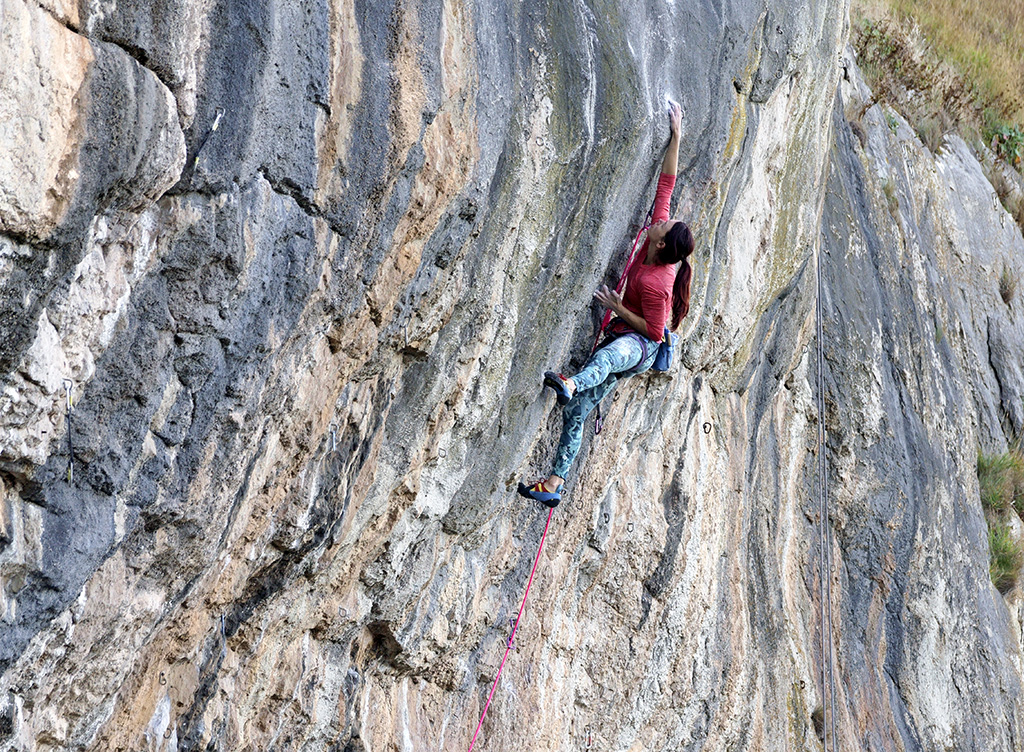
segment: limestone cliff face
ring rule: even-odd
[[[845,48],[847,6],[841,0],[694,6],[681,3],[527,3],[191,0],[156,5],[0,0],[0,306],[0,610],[0,750],[456,750],[468,746],[528,575],[545,517],[513,494],[517,479],[548,471],[560,422],[558,406],[538,387],[544,368],[580,366],[593,335],[592,289],[614,278],[651,196],[667,134],[665,97],[682,101],[685,113],[676,206],[698,235],[693,301],[675,371],[632,378],[618,389],[601,437],[587,442],[554,520],[518,637],[478,749],[818,749],[812,714],[822,702],[814,347],[818,263],[824,284],[826,389],[838,747],[845,750],[1018,749],[1024,734],[1020,621],[988,582],[985,531],[972,468],[977,449],[1004,445],[1001,423],[1021,427],[1021,316],[997,297],[998,261],[1020,265],[1021,233],[995,206],[970,152],[953,139],[937,158],[870,108]]]
[[[1008,437],[1022,429],[1024,330],[1019,298],[1005,303],[998,284],[1004,268],[1014,279],[1024,271],[1021,229],[1001,205],[978,160],[959,137],[947,136],[938,154],[932,154],[899,115],[875,103],[851,61],[841,82],[822,224],[822,268],[825,279],[827,375],[830,407],[825,417],[834,474],[834,525],[842,586],[844,693],[868,705],[889,704],[890,713],[871,713],[860,720],[860,736],[873,748],[894,737],[907,749],[1019,749],[1022,743],[1021,688],[1022,667],[1021,591],[1014,588],[1004,601],[987,578],[987,529],[979,508],[977,453],[1005,452]]]

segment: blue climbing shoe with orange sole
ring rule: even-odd
[[[573,395],[569,390],[567,383],[568,379],[559,373],[548,371],[544,373],[544,385],[551,388],[555,391],[557,400],[560,405],[565,405],[570,401]]]
[[[553,491],[548,490],[544,485],[543,480],[529,486],[521,482],[518,485],[518,493],[522,496],[539,502],[550,508],[556,507],[561,502],[561,496],[564,486],[560,486]]]

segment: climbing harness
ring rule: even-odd
[[[638,232],[631,249],[627,262],[615,288],[615,293],[621,293],[629,274],[636,262],[641,238],[651,225],[655,204],[653,200],[642,226]],[[597,350],[602,337],[612,318],[612,312],[609,308],[605,313],[597,333],[588,358]],[[595,435],[600,435],[603,425],[603,420],[600,402],[596,408]]]
[[[72,437],[72,421],[73,401],[71,392],[73,383],[70,379],[63,379],[62,382],[65,390],[66,402],[66,430],[68,442],[68,453],[67,480],[69,484],[73,483],[74,459]]]
[[[823,749],[828,750],[830,737],[832,752],[836,750],[835,713],[835,689],[833,673],[834,658],[833,649],[833,626],[831,576],[833,570],[831,548],[831,536],[828,521],[828,492],[825,425],[824,382],[822,278],[819,250],[816,272],[817,295],[816,308],[816,336],[818,435],[819,568],[819,594],[821,606],[821,660]]]
[[[544,530],[541,537],[537,553],[519,609],[506,644],[505,651],[492,687],[488,696],[479,721],[471,741],[468,752],[472,751],[495,691],[504,666],[510,652],[514,647],[514,641],[526,601],[539,561],[554,509],[549,510]]]

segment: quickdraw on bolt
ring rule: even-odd
[[[65,390],[66,402],[66,429],[68,441],[68,455],[67,478],[68,484],[73,483],[74,462],[72,432],[72,412],[74,407],[73,403],[72,392],[73,383],[71,379],[62,379],[62,382]]]
[[[215,118],[209,130],[200,143],[196,151],[192,167],[193,171],[197,168],[200,154],[203,148],[212,134],[216,131],[224,114],[224,110],[221,108],[217,108]]]

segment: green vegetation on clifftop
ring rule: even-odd
[[[941,133],[954,127],[970,139],[979,136],[1001,157],[1019,169],[1024,150],[1024,5],[985,0],[854,0],[852,10],[853,30],[852,39],[862,66],[878,98],[896,105],[914,122],[922,140],[934,149],[941,143]]]

